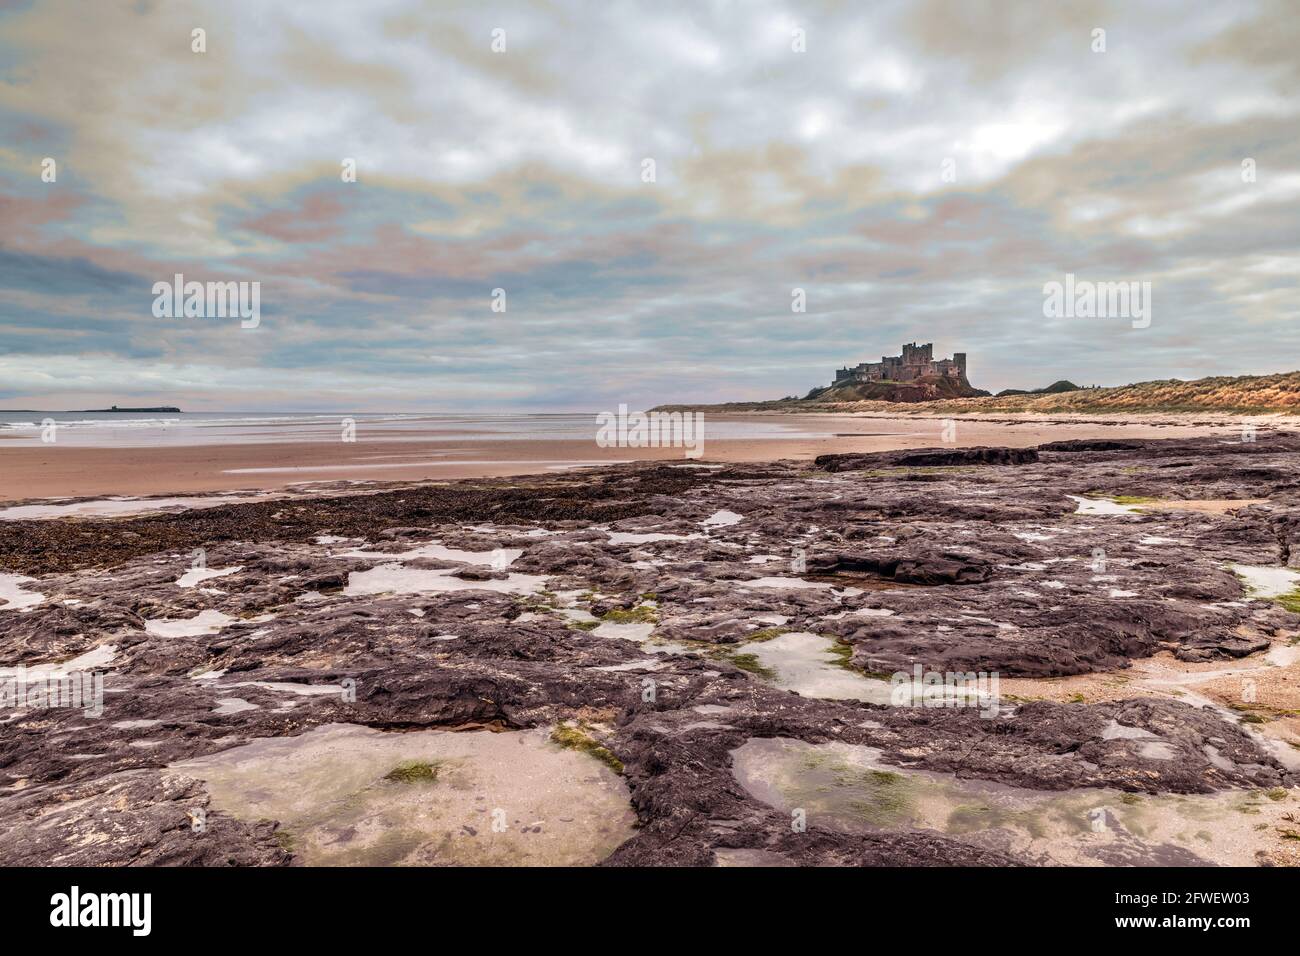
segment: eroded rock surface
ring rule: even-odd
[[[755,738],[870,747],[885,765],[1052,794],[1095,787],[1137,795],[1278,791],[1294,803],[1295,765],[1263,729],[1189,695],[1074,702],[1003,700],[994,715],[973,706],[935,708],[805,696],[783,688],[751,648],[784,632],[835,638],[843,666],[879,681],[915,668],[1043,679],[1125,669],[1131,660],[1169,653],[1181,662],[1248,662],[1295,639],[1300,620],[1279,601],[1250,595],[1231,565],[1286,566],[1296,550],[1300,441],[1264,432],[1256,440],[1073,442],[1032,449],[929,450],[826,460],[701,468],[648,463],[559,475],[415,485],[322,486],[309,494],[134,517],[9,521],[0,526],[0,571],[27,576],[0,611],[0,679],[34,681],[91,669],[103,674],[102,713],[34,701],[0,710],[0,851],[8,863],[275,865],[297,862],[292,821],[238,819],[213,803],[201,777],[184,771],[259,739],[295,737],[332,724],[397,734],[417,730],[535,730],[621,774],[638,828],[603,861],[612,864],[1006,864],[1043,862],[1016,844],[911,824],[853,827],[809,813],[801,830],[786,807],[759,799],[736,781],[730,755]],[[1082,513],[1080,502],[1119,498],[1112,514]],[[509,818],[511,827],[557,828],[560,822]],[[329,833],[330,846],[346,859],[348,833]],[[1156,507],[1156,501],[1213,503],[1196,509]]]

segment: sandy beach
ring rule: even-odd
[[[355,441],[325,440],[319,432],[280,424],[249,440],[232,440],[211,430],[164,442],[148,440],[147,431],[87,444],[77,435],[46,444],[32,437],[1,440],[0,500],[15,502],[44,498],[107,495],[146,495],[278,488],[310,481],[399,481],[535,474],[630,460],[673,460],[685,463],[810,460],[821,454],[883,451],[919,447],[998,445],[1024,447],[1061,439],[1106,437],[1165,438],[1217,435],[1240,441],[1243,424],[1255,424],[1259,429],[1297,427],[1297,419],[1276,416],[1236,417],[1223,415],[1023,416],[1008,415],[948,418],[915,415],[734,413],[707,417],[706,438],[699,457],[687,457],[682,447],[600,447],[592,424],[589,438],[498,436],[471,428],[386,431],[358,426]],[[711,438],[712,434],[752,436]]]

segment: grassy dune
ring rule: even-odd
[[[1215,376],[1191,381],[1169,380],[1052,394],[934,400],[921,403],[898,403],[879,401],[826,402],[815,399],[699,406],[660,406],[664,410],[706,407],[716,411],[786,411],[790,412],[887,411],[904,414],[967,413],[1075,413],[1212,412],[1246,414],[1286,413],[1300,414],[1300,371],[1258,376]]]
[[[1203,412],[1208,411],[1253,414],[1277,412],[1300,413],[1300,370],[1263,376],[1218,376],[1189,381],[1172,380],[1145,382],[1121,386],[1043,395],[1025,395],[954,400],[929,403],[928,410],[975,411],[994,411],[1042,413],[1078,412],[1082,413],[1129,412]]]

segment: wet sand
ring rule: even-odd
[[[771,423],[775,430],[796,428],[800,437],[723,438],[705,441],[699,458],[687,458],[682,448],[602,448],[596,444],[594,423],[591,440],[465,438],[452,436],[367,436],[362,428],[354,442],[294,440],[134,447],[39,444],[12,441],[0,442],[0,501],[15,502],[38,498],[110,495],[147,495],[279,488],[294,483],[343,480],[388,481],[520,475],[630,460],[663,460],[683,463],[811,459],[821,454],[866,452],[917,447],[1000,445],[1023,447],[1068,438],[1165,438],[1222,435],[1225,440],[1239,440],[1243,422],[1254,422],[1260,427],[1296,427],[1300,420],[1270,416],[1239,418],[1219,415],[1033,416],[976,416],[953,419],[915,415],[738,413],[707,418],[711,422]]]

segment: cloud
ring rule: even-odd
[[[797,11],[773,0],[742,4],[451,4],[413,2],[68,2],[44,0],[0,9],[0,375],[9,394],[29,404],[181,401],[194,408],[604,407],[621,402],[748,399],[807,392],[841,364],[896,351],[900,341],[934,340],[938,353],[968,352],[974,381],[986,387],[1038,386],[1059,378],[1106,384],[1179,375],[1273,371],[1296,351],[1300,148],[1294,18],[1276,2],[1196,9],[1164,2],[812,4]],[[1151,280],[1156,301],[1152,328],[1042,317],[1042,285],[1070,273],[1102,281]],[[261,282],[263,325],[152,317],[150,286],[179,272],[196,279]],[[58,160],[57,182],[41,181],[43,157]],[[790,311],[793,288],[806,290],[808,312]],[[191,30],[206,29],[207,53],[191,51]],[[507,291],[507,312],[491,311],[494,288]],[[1106,52],[1092,51],[1093,29],[1106,29]],[[492,51],[493,30],[504,30],[505,52]],[[356,183],[341,176],[345,160],[356,161]]]

